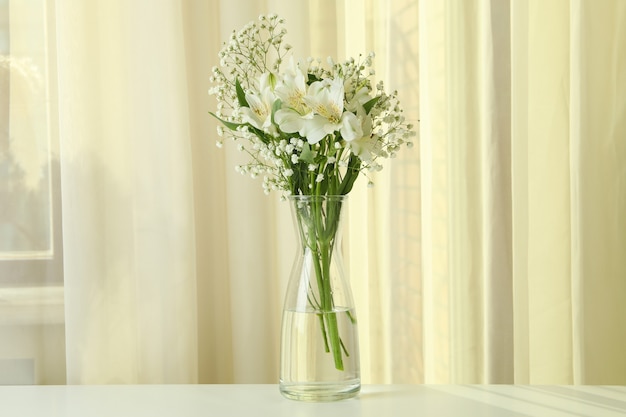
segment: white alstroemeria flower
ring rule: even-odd
[[[243,121],[248,123],[258,129],[266,131],[272,126],[271,117],[273,104],[276,100],[276,96],[272,89],[272,79],[273,75],[270,73],[264,73],[260,78],[260,85],[259,92],[246,92],[245,97],[249,107],[241,107],[240,110]]]
[[[303,137],[306,120],[312,117],[311,111],[307,106],[304,100],[306,93],[306,84],[304,75],[300,69],[294,62],[292,57],[288,68],[284,75],[276,87],[275,92],[282,102],[282,108],[275,113],[275,121],[283,132],[292,133],[298,132]]]
[[[360,124],[356,115],[350,112],[344,112],[344,87],[342,78],[336,78],[332,80],[317,81],[311,84],[305,97],[304,101],[313,112],[313,116],[307,120],[301,133],[305,136],[310,144],[316,144],[327,135],[331,134],[339,130],[344,140],[349,141],[361,136],[363,133],[358,131]]]
[[[294,133],[298,132],[300,136],[306,136],[306,126],[307,120],[309,120],[314,116],[310,112],[303,115],[291,108],[285,107],[277,111],[274,116],[274,120],[279,127],[281,131],[288,133]]]
[[[382,147],[380,138],[376,135],[372,135],[372,119],[369,115],[365,115],[365,111],[362,106],[358,109],[359,118],[361,125],[361,136],[347,143],[352,153],[358,156],[363,162],[371,162],[375,156],[381,156]]]
[[[359,157],[362,161],[367,162],[373,161],[375,157],[383,155],[382,148],[382,144],[381,140],[378,136],[375,135],[371,136],[365,136],[359,139],[353,141],[348,144],[352,153]]]
[[[292,57],[291,56],[290,62],[282,78],[277,84],[275,91],[276,95],[282,100],[284,106],[293,110],[302,115],[304,115],[310,111],[303,100],[306,94],[306,86],[305,77],[303,73]]]
[[[369,91],[367,87],[362,87],[358,90],[357,90],[347,104],[346,108],[352,112],[357,113],[358,109],[363,107],[362,106],[373,98],[369,96]]]
[[[347,143],[360,138],[364,135],[362,126],[362,122],[354,113],[345,111],[342,116],[342,121],[340,129],[339,129],[342,137]]]

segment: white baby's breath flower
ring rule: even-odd
[[[224,123],[217,128],[217,147],[223,146],[223,138],[230,138],[237,141],[237,149],[246,152],[251,158],[249,162],[236,167],[237,172],[254,177],[263,176],[263,192],[280,191],[283,195],[296,194],[308,194],[326,189],[328,193],[337,192],[332,185],[344,183],[343,176],[381,170],[381,159],[395,157],[402,146],[413,147],[413,126],[407,123],[395,91],[386,94],[383,81],[374,82],[373,53],[339,62],[330,57],[324,61],[310,57],[301,63],[296,62],[291,54],[292,46],[285,42],[284,20],[275,14],[259,16],[257,20],[232,33],[218,54],[219,66],[211,67],[209,92],[218,102],[214,115]]]

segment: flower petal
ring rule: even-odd
[[[291,109],[287,108],[285,109],[281,109],[277,111],[274,116],[274,120],[279,126],[282,131],[288,133],[293,133],[300,132],[304,127],[305,123],[305,119],[298,113]]]
[[[352,141],[356,139],[360,139],[363,135],[363,130],[359,118],[354,114],[350,112],[344,112],[341,118],[341,125],[340,132],[343,139],[348,142]]]
[[[336,130],[338,126],[329,124],[327,119],[323,117],[318,115],[314,115],[313,117],[306,121],[303,131],[301,131],[301,134],[306,137],[309,144],[315,144],[322,140],[328,134],[332,133]]]

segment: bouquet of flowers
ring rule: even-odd
[[[234,32],[219,54],[221,68],[213,67],[211,80],[215,85],[208,91],[218,99],[217,112],[212,114],[224,123],[218,129],[219,138],[227,136],[236,141],[240,150],[250,155],[250,163],[236,167],[237,171],[252,177],[262,176],[264,191],[279,190],[285,195],[343,195],[349,193],[359,173],[382,170],[379,158],[394,157],[402,145],[412,146],[412,125],[406,123],[396,93],[386,94],[382,81],[374,86],[371,79],[374,74],[372,67],[373,52],[361,60],[349,59],[342,63],[335,63],[329,58],[327,67],[322,66],[320,61],[309,58],[305,66],[298,64],[290,54],[292,49],[284,40],[285,33],[284,20],[275,15],[261,16],[258,22],[251,22],[238,32]],[[223,146],[221,138],[216,144]]]
[[[219,53],[220,66],[212,69],[210,94],[217,98],[217,111],[211,114],[221,121],[217,145],[221,147],[225,137],[234,140],[239,150],[250,155],[249,163],[235,167],[240,173],[263,178],[262,186],[267,194],[274,190],[285,196],[341,196],[349,193],[358,176],[382,169],[380,159],[394,157],[402,145],[411,147],[414,134],[411,124],[406,123],[396,92],[386,93],[382,82],[372,84],[374,53],[338,63],[329,58],[325,66],[321,61],[310,58],[304,63],[298,63],[291,54],[292,48],[284,40],[285,35],[284,20],[272,13],[248,24],[239,31],[234,31]],[[321,321],[328,352],[332,350],[337,370],[342,368],[341,342],[334,320],[332,292],[327,284],[329,265],[335,241],[342,199],[324,206],[313,198],[308,204],[302,203],[297,218],[303,240],[314,255],[319,294],[308,298],[325,318]]]

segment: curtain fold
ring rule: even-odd
[[[604,381],[623,383],[626,372],[626,357],[620,347],[626,345],[626,309],[623,302],[626,292],[626,260],[623,255],[626,247],[626,105],[624,98],[626,91],[626,50],[624,43],[626,36],[626,5],[622,2],[603,2],[601,7],[593,7],[583,1],[573,1],[571,13],[571,28],[570,87],[572,94],[570,106],[570,170],[572,243],[571,248],[573,279],[572,289],[574,326],[573,331],[575,350],[574,382],[595,384]]]
[[[618,346],[623,346],[626,326],[624,312],[620,302],[626,294],[626,277],[623,257],[617,253],[624,252],[624,171],[625,152],[624,105],[616,98],[624,95],[624,74],[624,51],[623,47],[625,8],[621,2],[606,1],[589,8],[585,2],[571,1],[567,7],[547,7],[543,3],[513,4],[513,72],[513,206],[516,361],[516,383],[545,383],[553,380],[562,383],[596,383],[600,380],[621,384],[625,375],[624,354]]]
[[[57,1],[59,97],[59,124],[62,178],[67,371],[67,383],[128,383],[193,382],[197,380],[194,223],[190,147],[189,143],[188,108],[184,50],[180,49],[183,34],[180,4],[175,3],[159,4],[116,1],[91,5],[78,1]],[[142,12],[147,6],[152,10],[147,16]]]
[[[508,41],[509,11],[507,2],[470,1],[451,7],[447,4],[422,4],[420,63],[422,78],[422,160],[429,160],[422,170],[423,225],[428,225],[423,236],[424,256],[423,285],[428,292],[424,295],[425,381],[439,383],[504,382],[512,380],[513,337],[512,330],[511,235],[510,140],[510,54]]]
[[[424,378],[425,382],[588,383],[601,380],[623,383],[625,354],[617,351],[624,345],[625,314],[617,299],[623,299],[625,279],[622,256],[625,207],[623,202],[624,104],[617,97],[623,92],[624,73],[623,25],[624,7],[620,2],[606,1],[589,6],[586,2],[506,2],[485,0],[462,3],[420,3],[420,66],[423,281],[424,297]]]

